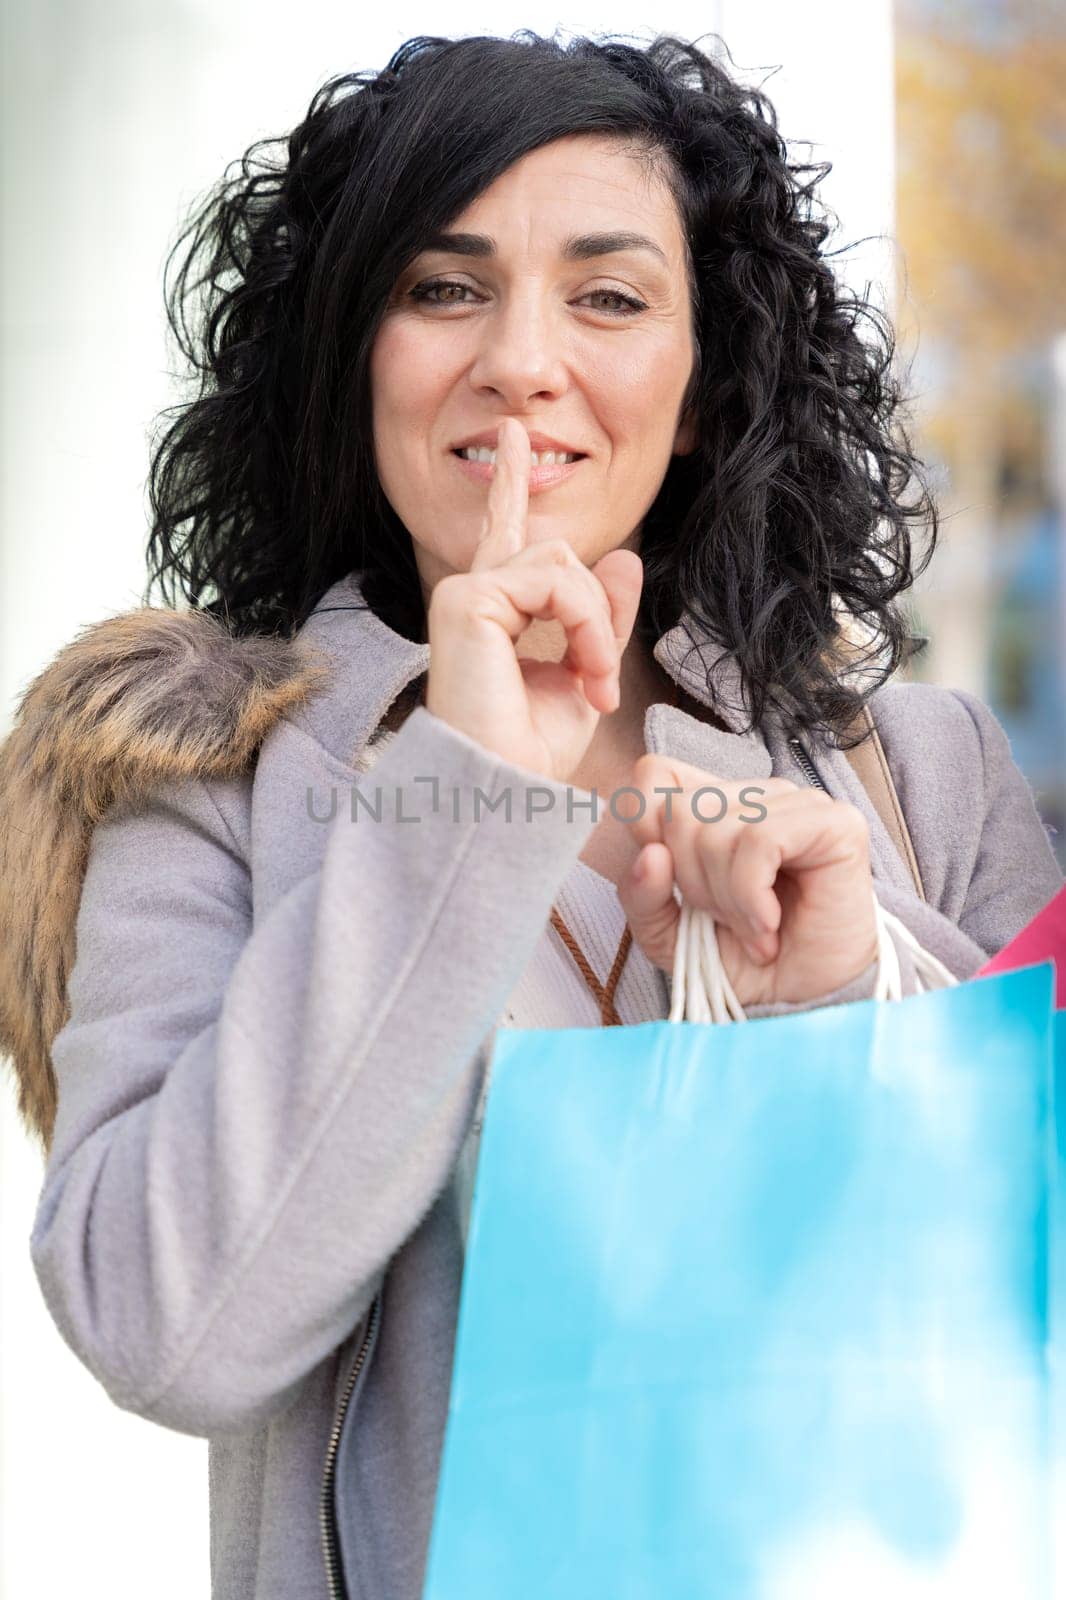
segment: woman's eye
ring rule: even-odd
[[[409,292],[410,298],[416,301],[425,302],[436,305],[462,303],[456,299],[442,300],[436,300],[431,298],[435,291],[445,289],[472,292],[467,285],[452,281],[442,280],[433,280],[416,285]]]
[[[458,281],[437,279],[426,281],[415,286],[408,291],[409,298],[417,302],[436,306],[466,304],[457,296],[464,292],[473,294],[473,290],[467,285]],[[647,308],[644,302],[635,297],[624,294],[619,291],[601,289],[588,292],[582,299],[595,298],[613,300],[625,309],[613,309],[608,311],[608,315],[623,316],[633,315]],[[457,291],[457,293],[441,299],[433,298],[438,291]]]
[[[627,307],[627,311],[610,313],[625,315],[646,309],[646,304],[635,297],[626,295],[618,291],[608,290],[595,290],[589,292],[590,296],[611,299]]]

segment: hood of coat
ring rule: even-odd
[[[281,715],[309,696],[329,675],[329,664],[300,640],[254,636],[238,640],[224,623],[210,614],[142,606],[83,628],[29,684],[17,701],[13,729],[0,746],[0,1052],[14,1062],[19,1116],[48,1153],[55,1116],[56,1091],[50,1058],[50,1043],[68,1018],[67,978],[73,964],[76,920],[93,826],[113,803],[134,802],[158,782],[200,776],[234,776],[247,769],[265,735]]]
[[[329,648],[330,629],[316,619],[293,638],[254,636],[238,639],[223,621],[206,612],[143,606],[88,625],[60,650],[18,698],[12,730],[0,746],[0,1053],[14,1062],[19,1117],[48,1153],[57,1108],[50,1045],[68,1018],[67,980],[74,962],[76,921],[93,827],[113,804],[134,804],[157,784],[197,777],[234,777],[249,769],[263,740],[280,717],[293,715],[328,744],[351,719],[384,710],[398,686],[424,666],[428,648],[397,636],[364,605],[356,574],[348,574],[323,595],[315,613],[361,610],[367,620],[340,654]],[[759,775],[770,771],[769,757],[758,733],[738,734],[748,710],[735,657],[707,641],[687,615],[659,639],[653,654],[673,678],[704,704],[713,704],[730,732],[717,737],[722,760],[715,769]],[[649,708],[646,726],[656,748],[665,741],[683,759],[695,759],[688,745],[704,727],[679,709],[658,705]]]

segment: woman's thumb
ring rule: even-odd
[[[618,896],[634,938],[652,963],[668,973],[672,971],[680,906],[674,894],[674,874],[672,854],[663,842],[651,842],[644,846],[618,885]]]

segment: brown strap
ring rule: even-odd
[[[553,906],[551,912],[551,922],[574,958],[577,965],[601,1009],[601,1021],[604,1026],[617,1026],[622,1024],[614,1004],[614,994],[632,942],[632,932],[627,921],[606,985],[601,985],[573,935],[568,928],[557,908]]]
[[[860,744],[844,753],[867,793],[890,838],[910,871],[919,899],[926,899],[916,856],[882,744],[868,704],[865,704],[853,725],[854,730],[870,729],[869,737]]]

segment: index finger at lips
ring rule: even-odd
[[[521,423],[513,418],[505,418],[499,425],[496,459],[488,492],[488,502],[482,536],[471,564],[471,571],[500,565],[525,547],[528,527],[529,479],[532,461],[529,437]]]

